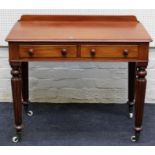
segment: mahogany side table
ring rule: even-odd
[[[134,125],[135,134],[131,138],[132,141],[138,141],[142,127],[143,112],[146,86],[146,69],[148,64],[149,44],[152,40],[141,23],[137,19],[135,16],[90,16],[44,15],[23,15],[17,23],[13,27],[6,40],[9,45],[9,61],[12,69],[11,72],[12,78],[11,78],[14,112],[16,135],[12,138],[13,142],[17,142],[21,140],[22,122],[22,104],[24,105],[26,112],[30,117],[33,113],[28,108],[29,99],[28,84],[28,62],[37,61],[85,61],[117,62],[128,62],[128,97],[129,117],[133,117],[133,108],[134,106],[135,122],[135,127]]]

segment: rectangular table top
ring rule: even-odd
[[[137,20],[135,16],[71,16],[63,15],[65,16],[53,15],[24,15],[14,26],[5,41],[12,42],[148,42],[152,41],[151,37],[147,32],[142,24]]]

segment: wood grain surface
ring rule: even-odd
[[[26,41],[35,42],[59,42],[57,41],[66,42],[68,41],[73,42],[85,42],[85,41],[89,42],[93,41],[94,42],[150,42],[151,38],[141,23],[133,16],[49,16],[42,16],[22,16],[21,19],[15,25],[12,29],[7,38],[6,41],[13,42],[28,42]]]

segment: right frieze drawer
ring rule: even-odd
[[[137,58],[138,56],[138,45],[81,45],[81,57],[86,58],[96,57],[97,58]]]

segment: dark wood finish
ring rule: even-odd
[[[29,102],[29,86],[28,71],[28,62],[22,62],[22,94],[23,104],[27,106],[27,105]]]
[[[12,89],[13,103],[14,107],[15,123],[15,127],[17,132],[21,132],[22,128],[22,100],[21,95],[22,97],[21,91],[22,93],[21,89],[22,91],[21,78],[21,63],[19,62],[10,62],[11,68],[12,68],[11,73],[12,77],[11,79]]]
[[[137,140],[137,133],[139,134],[142,127],[142,122],[146,84],[146,69],[148,61],[149,43],[152,39],[151,38],[141,23],[137,20],[135,16],[73,16],[33,15],[24,15],[14,26],[6,39],[9,43],[9,59],[12,70],[12,84],[13,100],[15,117],[15,121],[17,132],[22,129],[21,93],[24,102],[28,102],[28,61],[83,61],[128,62],[129,64],[129,88],[128,99],[129,107],[133,106],[135,90],[136,90],[135,105],[135,135]],[[22,63],[22,85],[21,82],[21,78],[20,74],[21,68]],[[135,67],[136,65],[137,77],[135,74]],[[136,89],[135,88],[135,77],[136,79]]]
[[[128,99],[129,113],[133,113],[133,108],[135,96],[135,87],[136,73],[136,63],[134,62],[129,62],[128,65]]]
[[[147,73],[146,70],[148,63],[146,62],[142,63],[137,63],[137,68],[136,85],[136,92],[135,109],[135,134],[138,134],[138,137],[136,138],[139,138],[139,134],[142,129],[143,112],[144,110],[145,97],[146,85],[146,81],[147,83],[145,76],[146,78]]]

